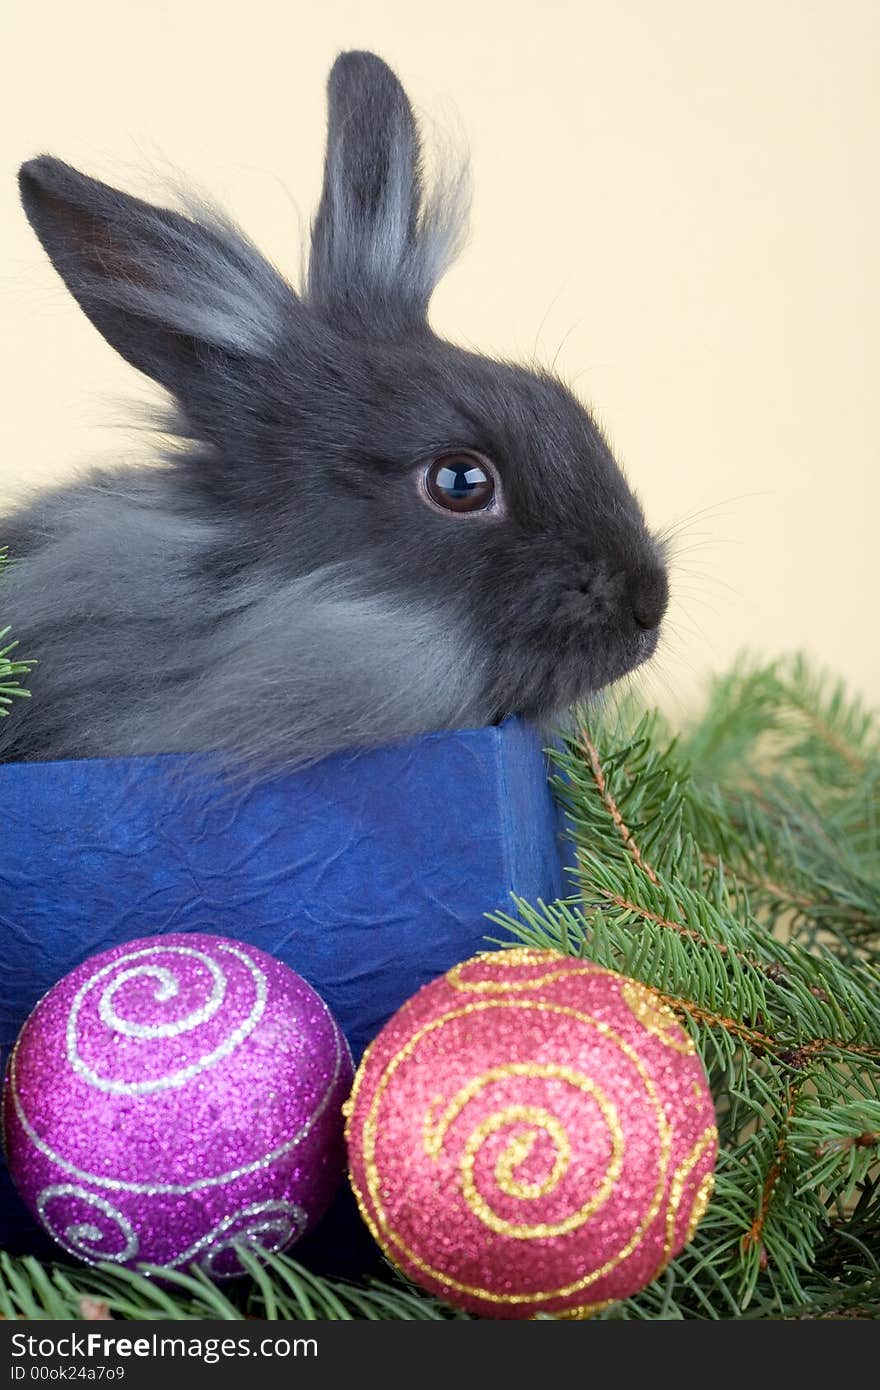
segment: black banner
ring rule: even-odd
[[[871,1343],[878,1350],[876,1325],[867,1344],[868,1323],[848,1321],[841,1343],[841,1323],[787,1323],[780,1343],[769,1322],[712,1323],[710,1345],[703,1323],[654,1324],[634,1322],[579,1323],[459,1321],[435,1322],[267,1322],[248,1320],[139,1322],[0,1321],[0,1388],[50,1383],[80,1386],[102,1384],[121,1390],[171,1390],[234,1385],[256,1390],[337,1383],[339,1375],[351,1371],[354,1385],[364,1380],[396,1382],[405,1373],[408,1385],[452,1374],[465,1384],[511,1375],[521,1384],[527,1375],[564,1378],[577,1369],[593,1378],[626,1370],[626,1376],[656,1373],[657,1344],[678,1346],[678,1373],[686,1379],[688,1361],[701,1345],[714,1357],[728,1335],[741,1357],[746,1343],[769,1355],[778,1344],[790,1369],[799,1361],[817,1375],[827,1349],[829,1367],[839,1363],[841,1355],[868,1357]]]

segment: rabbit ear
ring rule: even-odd
[[[462,174],[427,200],[423,196],[420,143],[412,109],[400,82],[388,66],[373,53],[353,51],[339,55],[328,78],[328,138],[322,197],[312,230],[308,283],[308,299],[336,321],[355,321],[379,330],[424,324],[431,292],[455,250],[461,234],[459,208]]]
[[[284,314],[295,295],[237,228],[210,209],[200,209],[200,222],[171,210],[155,207],[84,175],[55,158],[43,155],[23,165],[19,175],[22,203],[31,224],[62,279],[96,327],[125,360],[179,396],[186,393],[188,379],[218,357],[267,355],[281,330]]]

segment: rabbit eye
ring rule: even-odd
[[[486,509],[495,495],[495,480],[487,462],[477,453],[457,452],[442,455],[433,460],[425,473],[425,488],[429,497],[436,505],[455,513],[473,512]]]

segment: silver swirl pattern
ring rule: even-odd
[[[172,1267],[186,1266],[196,1259],[204,1270],[213,1277],[229,1277],[233,1274],[246,1272],[235,1251],[237,1245],[274,1253],[284,1250],[298,1239],[308,1224],[307,1212],[298,1204],[281,1199],[269,1199],[249,1204],[225,1218],[175,1258]],[[231,1254],[236,1268],[219,1269],[222,1258]]]
[[[181,1086],[228,1057],[254,1031],[266,1011],[267,983],[263,970],[245,953],[229,942],[215,948],[242,963],[250,974],[254,989],[254,1002],[244,1019],[218,1044],[187,1065],[139,1080],[125,1080],[102,1074],[82,1056],[80,1023],[83,1007],[94,989],[101,988],[97,1011],[102,1023],[118,1036],[144,1042],[169,1040],[203,1026],[217,1015],[226,997],[228,980],[220,964],[205,950],[160,943],[127,953],[99,969],[80,986],[73,1000],[66,1027],[66,1052],[71,1067],[88,1084],[108,1093],[120,1095],[142,1095]],[[173,970],[148,958],[158,956],[173,956],[195,960],[208,971],[212,985],[203,1004],[178,1019],[147,1023],[126,1019],[117,1008],[117,994],[125,984],[138,977],[155,981],[154,998],[157,1004],[165,1004],[180,994],[180,982]]]
[[[104,1198],[76,1184],[63,1183],[46,1186],[37,1196],[36,1206],[39,1217],[48,1232],[69,1253],[89,1263],[104,1261],[123,1263],[132,1260],[137,1255],[139,1247],[138,1237],[127,1217]],[[69,1209],[73,1202],[87,1204],[92,1210],[94,1220],[60,1222],[51,1215],[48,1209],[59,1201],[66,1202]],[[124,1242],[122,1249],[114,1250],[108,1242],[114,1235]],[[115,1223],[115,1230],[97,1223],[108,1221]]]

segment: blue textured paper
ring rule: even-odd
[[[121,941],[173,931],[222,933],[251,943],[287,962],[317,989],[337,1017],[357,1057],[391,1014],[421,985],[486,945],[486,935],[498,934],[483,914],[508,905],[512,890],[528,899],[557,897],[561,890],[556,814],[547,783],[546,759],[537,732],[517,720],[495,728],[427,736],[405,745],[340,756],[256,787],[234,790],[188,758],[166,757],[0,765],[3,835],[0,857],[0,1045],[4,1058],[29,1012],[46,989],[87,958]],[[4,1171],[0,1176],[0,1248],[37,1247],[29,1223]]]

